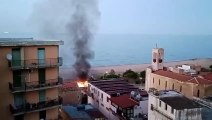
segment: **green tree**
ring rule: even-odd
[[[111,75],[115,75],[115,70],[113,69],[111,69],[109,73]]]
[[[134,79],[138,79],[139,75],[138,77],[138,73],[135,72],[130,69],[128,70],[123,73],[123,77]]]
[[[146,71],[141,71],[139,75],[140,77],[145,78],[146,76]]]

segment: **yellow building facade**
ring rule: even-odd
[[[62,80],[59,76],[59,68],[62,64],[62,58],[59,57],[59,45],[63,45],[63,41],[36,41],[31,38],[15,39],[6,39],[0,38],[0,71],[1,77],[0,92],[1,96],[0,99],[0,111],[2,120],[41,120],[39,119],[48,120],[54,120],[58,119],[59,114],[58,110],[61,104],[62,100],[58,94],[58,87],[62,84]]]

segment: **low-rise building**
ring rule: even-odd
[[[158,91],[155,89],[150,89],[149,94],[149,103],[148,120],[202,120],[202,107],[197,103],[185,97],[181,94],[175,91],[171,90],[164,90]]]
[[[138,117],[142,117],[147,114],[148,108],[148,95],[146,91],[138,90],[140,89],[136,88],[132,85],[128,84],[128,82],[124,80],[120,79],[110,79],[112,80],[107,80],[89,81],[88,86],[88,102],[100,110],[104,115],[108,117],[109,120],[128,119]]]

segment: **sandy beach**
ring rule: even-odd
[[[150,63],[145,63],[147,64],[142,64],[126,65],[109,66],[97,67],[93,67],[90,72],[90,74],[102,74],[108,72],[112,69],[114,69],[116,73],[122,73],[129,69],[132,69],[133,71],[140,72],[144,70],[152,64]],[[166,62],[165,61],[164,66],[169,67],[179,65],[186,64],[190,64],[199,65],[203,67],[208,68],[210,64],[211,66],[212,64],[212,58],[207,58],[203,59],[192,59],[180,61],[174,61]],[[64,80],[71,79],[73,75],[72,74],[73,69],[71,68],[61,68],[60,71],[60,76],[64,78]]]

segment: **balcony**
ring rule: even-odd
[[[41,59],[37,59],[21,60],[15,60],[9,61],[9,67],[13,70],[29,69],[45,68],[52,67],[57,67],[62,66],[62,58],[60,57],[58,58],[53,58]]]
[[[36,103],[28,103],[21,105],[17,106],[9,104],[11,105],[9,105],[11,113],[15,116],[18,115],[24,114],[26,113],[37,112],[39,111],[51,109],[59,107],[62,103],[62,99],[60,96],[59,98],[45,101],[40,102]]]
[[[63,79],[59,77],[60,78],[47,80],[46,79],[45,83],[39,83],[39,81],[29,82],[25,82],[18,86],[18,87],[13,84],[14,83],[9,83],[9,89],[10,89],[12,93],[23,92],[28,92],[32,91],[41,90],[47,89],[54,88],[61,86],[63,82]]]

